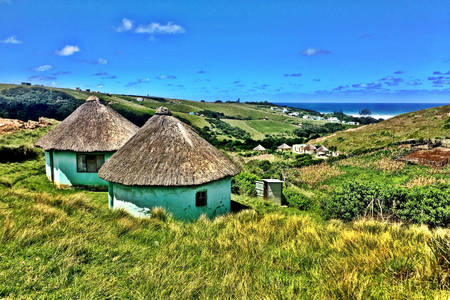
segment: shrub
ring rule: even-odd
[[[405,221],[411,221],[417,223],[424,223],[433,226],[446,226],[450,224],[450,186],[445,184],[437,184],[439,185],[431,186],[415,187],[410,189],[406,197],[406,201],[399,203],[397,213],[400,218]]]
[[[394,213],[393,208],[398,202],[403,202],[405,197],[405,190],[401,188],[386,187],[372,182],[365,182],[355,181],[353,182],[345,183],[340,187],[336,189],[331,198],[323,203],[323,207],[328,218],[339,218],[348,221],[365,216],[386,218]]]
[[[241,173],[233,177],[232,184],[232,192],[235,193],[242,194],[250,196],[256,196],[256,190],[255,183],[256,181],[262,179],[259,177],[251,173],[245,172],[241,172]]]
[[[0,148],[0,162],[4,163],[5,162],[19,162],[37,157],[37,156],[39,152],[34,147],[27,145],[12,146],[6,145],[1,145]]]
[[[301,210],[307,210],[312,207],[312,203],[311,199],[290,188],[288,188],[283,191],[283,194],[285,198],[289,205],[290,206],[297,208]]]

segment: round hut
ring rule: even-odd
[[[254,148],[253,147],[253,151],[266,151],[266,148],[265,148],[260,144]]]
[[[156,112],[135,135],[104,164],[99,173],[100,177],[109,182],[109,207],[124,209],[135,216],[142,217],[147,216],[153,207],[163,207],[176,218],[188,220],[193,220],[204,214],[211,217],[229,212],[231,197],[231,177],[237,174],[240,170],[225,155],[198,135],[192,128],[171,115],[170,110],[161,106]]]
[[[47,177],[57,186],[107,186],[107,182],[98,177],[98,171],[106,160],[140,129],[111,108],[100,103],[97,97],[92,96],[84,103],[46,135],[42,137],[36,142],[36,146],[45,149],[45,161]]]
[[[289,151],[291,150],[291,146],[288,145],[284,143],[276,148],[278,149],[276,150],[285,151]]]

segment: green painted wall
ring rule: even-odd
[[[98,173],[81,173],[77,172],[76,152],[68,151],[53,151],[53,160],[54,182],[57,186],[73,186],[77,185],[92,186],[107,186],[109,183],[98,177]],[[50,181],[51,179],[51,174],[50,155],[49,151],[45,151],[45,156],[46,174]],[[109,159],[113,153],[109,152],[105,152],[105,162]],[[96,154],[102,153],[101,151]]]
[[[200,215],[204,214],[211,218],[230,212],[231,190],[231,178],[225,178],[220,180],[212,182],[199,186],[173,187],[145,187],[127,186],[115,183],[109,183],[109,204],[111,208],[118,209],[123,209],[135,216],[139,217],[143,217],[147,216],[153,207],[162,207],[172,214],[176,219],[193,220],[197,219]],[[196,191],[207,190],[207,205],[203,207],[196,207],[195,202]]]

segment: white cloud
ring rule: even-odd
[[[101,65],[105,65],[108,64],[108,60],[103,58],[99,58],[97,62],[97,64]]]
[[[22,44],[23,42],[17,39],[16,36],[11,36],[9,37],[8,37],[1,41],[1,43],[10,44]]]
[[[80,48],[78,46],[70,45],[66,45],[63,49],[54,51],[56,52],[54,53],[61,56],[69,56],[75,53],[80,51]]]
[[[180,34],[185,32],[185,30],[182,26],[168,22],[166,25],[155,22],[153,22],[147,25],[140,25],[136,28],[135,32],[138,33],[145,33],[154,35],[161,34]]]
[[[40,72],[44,72],[49,70],[52,69],[52,65],[50,65],[46,64],[48,65],[43,65],[35,68],[34,70]]]
[[[320,49],[314,48],[307,48],[301,52],[302,55],[307,56],[311,56],[323,54],[323,55],[328,54],[332,53],[331,52],[327,50]]]
[[[133,27],[133,21],[129,19],[125,18],[122,19],[122,24],[115,28],[116,31],[119,32],[123,32],[131,30]]]
[[[98,87],[96,88],[100,88],[100,89],[104,87],[104,85],[100,84],[96,86]]]

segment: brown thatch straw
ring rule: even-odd
[[[88,101],[79,107],[70,115],[46,135],[41,138],[36,142],[36,146],[40,147],[46,150],[65,150],[79,152],[114,151],[118,150],[128,139],[134,135],[139,128],[111,108],[100,103],[97,97],[91,96]]]
[[[254,148],[252,149],[255,151],[266,151],[266,149],[260,144]]]
[[[235,165],[221,152],[202,138],[189,126],[170,115],[170,111],[166,108],[159,108],[156,112],[134,136],[107,161],[99,171],[99,176],[107,181],[126,185],[143,186],[181,186],[198,185],[236,175],[240,169]]]
[[[284,143],[284,144],[281,145],[277,147],[277,149],[282,150],[287,150],[291,149],[291,146],[288,145]]]
[[[309,151],[316,150],[316,147],[315,146],[311,144],[307,144],[304,149],[305,151]]]

